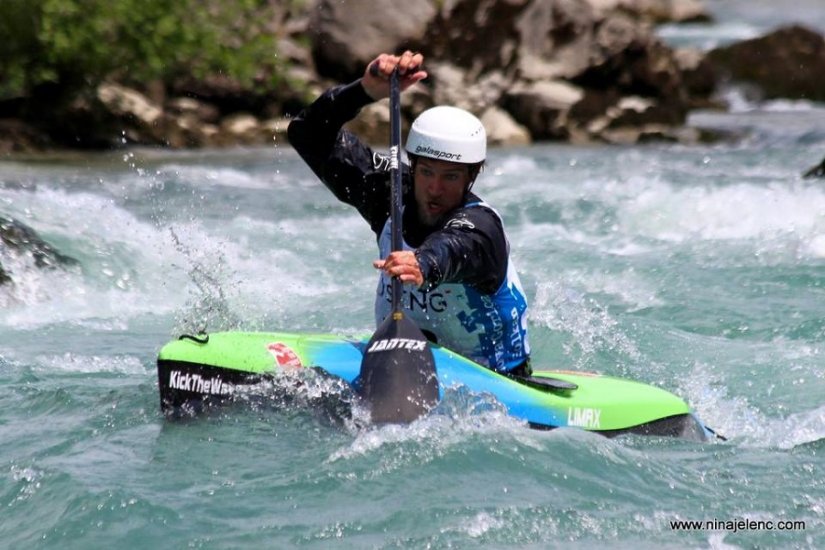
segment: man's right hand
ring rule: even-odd
[[[399,68],[399,85],[402,92],[414,84],[427,77],[426,71],[421,70],[424,59],[420,53],[414,53],[408,50],[399,56],[387,54],[381,54],[369,63],[361,80],[362,86],[368,95],[376,101],[389,96],[389,78],[396,66]]]

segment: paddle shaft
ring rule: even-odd
[[[402,238],[402,215],[403,205],[400,148],[401,141],[400,104],[400,88],[398,70],[397,66],[393,71],[390,78],[390,116],[391,120],[390,151],[391,199],[391,243],[392,251],[399,251],[403,249]],[[398,276],[392,277],[391,286],[391,300],[393,317],[398,318],[402,315],[400,306],[402,291],[402,284]]]
[[[402,286],[399,277],[392,277],[391,292],[392,313],[382,321],[364,349],[359,375],[354,385],[358,393],[368,405],[372,421],[378,423],[409,423],[426,414],[437,405],[439,398],[439,385],[434,356],[425,336],[413,321],[401,312],[401,302]],[[390,76],[390,111],[391,121],[390,154],[391,193],[390,202],[391,244],[392,251],[402,251],[402,213],[403,203],[400,152],[401,135],[400,120],[400,88],[397,67]]]

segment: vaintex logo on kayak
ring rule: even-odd
[[[183,373],[179,371],[170,371],[169,386],[173,389],[198,393],[214,395],[229,395],[235,390],[233,385],[225,382],[219,377],[204,377],[198,374],[188,373]]]
[[[390,339],[386,339],[376,340],[367,351],[368,353],[398,349],[405,349],[411,351],[424,351],[427,341],[425,340],[417,340],[402,338],[392,338]]]

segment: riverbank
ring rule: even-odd
[[[712,17],[703,3],[693,0],[589,0],[580,2],[541,0],[434,3],[430,0],[415,0],[400,8],[390,1],[365,5],[316,0],[292,5],[267,26],[277,48],[272,53],[283,73],[276,87],[247,86],[219,74],[197,79],[187,74],[137,85],[106,79],[64,101],[49,106],[31,97],[0,101],[0,154],[67,149],[113,149],[136,145],[183,148],[271,145],[282,140],[289,118],[330,85],[355,79],[375,53],[408,47],[424,52],[429,79],[404,96],[403,115],[407,122],[433,104],[454,104],[476,113],[486,125],[492,145],[522,145],[538,141],[629,144],[657,140],[691,143],[720,138],[685,125],[689,113],[699,108],[728,108],[719,90],[737,81],[747,81],[756,95],[769,91],[768,97],[808,97],[819,89],[813,78],[825,64],[825,43],[818,32],[794,26],[768,39],[773,58],[759,55],[766,43],[743,40],[711,51],[669,45],[656,34],[657,25],[712,25]],[[367,107],[350,127],[372,142],[384,143],[387,131],[386,107],[380,103]],[[804,71],[787,74],[788,61],[806,54]],[[744,59],[762,68],[757,75],[733,71]],[[777,80],[786,84],[782,90],[774,90]]]

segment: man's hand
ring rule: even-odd
[[[424,280],[416,255],[411,251],[396,251],[391,253],[385,260],[377,260],[373,262],[373,267],[382,270],[391,276],[397,276],[404,283],[413,284],[417,287],[423,286]]]
[[[421,54],[406,51],[400,56],[381,54],[375,59],[369,63],[361,80],[362,86],[368,95],[376,101],[389,96],[389,78],[396,66],[399,68],[399,85],[402,92],[414,84],[427,77],[427,73],[421,69],[424,59]]]

